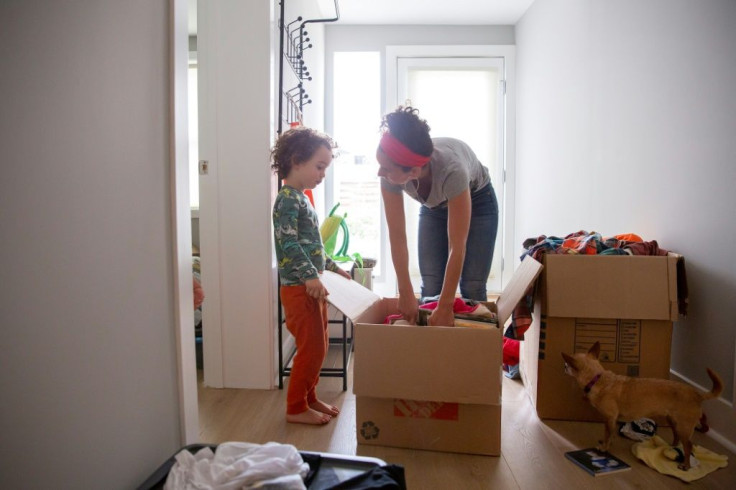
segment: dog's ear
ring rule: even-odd
[[[572,356],[562,352],[562,356],[565,361],[567,365],[576,370],[579,370],[579,363],[576,358]]]
[[[589,350],[588,352],[588,356],[594,358],[594,359],[598,359],[600,354],[600,342],[598,341],[597,340]]]

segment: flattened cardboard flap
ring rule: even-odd
[[[498,319],[498,325],[503,326],[511,315],[515,307],[523,297],[528,288],[532,285],[543,269],[543,265],[528,255],[522,262],[501,294],[496,302]]]
[[[625,256],[577,255],[546,254],[544,260],[546,269],[544,281],[545,294],[543,310],[549,317],[673,320],[677,319],[677,298],[676,257],[640,255]]]
[[[363,286],[357,281],[347,279],[336,273],[329,271],[324,271],[320,279],[328,292],[327,301],[334,306],[349,318],[354,321],[371,306],[381,299],[377,294]]]

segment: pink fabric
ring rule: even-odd
[[[469,305],[461,298],[455,298],[453,308],[454,313],[473,313],[481,304]],[[401,314],[393,314],[387,316],[384,322],[386,324],[391,324],[395,321],[403,318]],[[439,302],[435,301],[420,305],[421,309],[434,310],[437,306]]]
[[[429,163],[430,157],[417,154],[411,150],[389,132],[387,130],[383,135],[379,144],[380,147],[389,158],[399,165],[407,167],[421,167]]]
[[[517,365],[519,362],[520,345],[520,341],[506,337],[503,337],[503,364],[511,366]]]
[[[453,313],[471,313],[475,311],[479,306],[479,304],[471,305],[466,304],[462,298],[455,298],[453,306]],[[438,303],[437,301],[434,302],[426,303],[420,306],[420,307],[424,309],[433,310],[437,307]]]
[[[394,321],[399,320],[403,318],[403,315],[399,314],[392,314],[387,316],[384,322],[386,324],[392,324]]]

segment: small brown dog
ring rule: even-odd
[[[596,342],[587,353],[579,353],[572,355],[562,353],[565,363],[565,372],[576,379],[579,386],[583,388],[589,401],[606,418],[603,442],[597,448],[602,451],[608,451],[611,435],[615,431],[617,420],[630,421],[645,417],[666,417],[673,430],[674,447],[682,440],[684,459],[678,466],[682,470],[689,470],[692,447],[691,438],[694,430],[703,415],[701,405],[703,401],[716,397],[722,392],[722,382],[719,376],[709,368],[707,372],[713,383],[713,389],[707,393],[701,393],[688,385],[674,381],[650,378],[633,378],[616,374],[603,368],[598,359],[600,352],[600,343]]]

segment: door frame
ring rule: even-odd
[[[194,343],[194,330],[192,272],[191,214],[189,198],[189,179],[188,90],[188,0],[169,0],[169,133],[171,216],[171,225],[175,317],[175,341],[177,360],[180,430],[180,437],[184,446],[198,441],[199,431],[199,419],[197,391],[196,357]]]
[[[513,255],[515,230],[515,82],[515,46],[511,45],[410,45],[400,46],[386,46],[385,61],[385,93],[383,113],[394,108],[398,98],[398,64],[400,58],[458,58],[469,57],[480,58],[485,57],[504,58],[504,77],[506,89],[505,112],[505,126],[503,146],[504,150],[503,164],[505,179],[503,183],[504,189],[503,212],[499,222],[503,228],[501,280],[502,288],[506,286],[514,271],[515,263]],[[385,217],[382,212],[382,226],[385,230]],[[385,250],[384,257],[388,257],[389,250]]]

